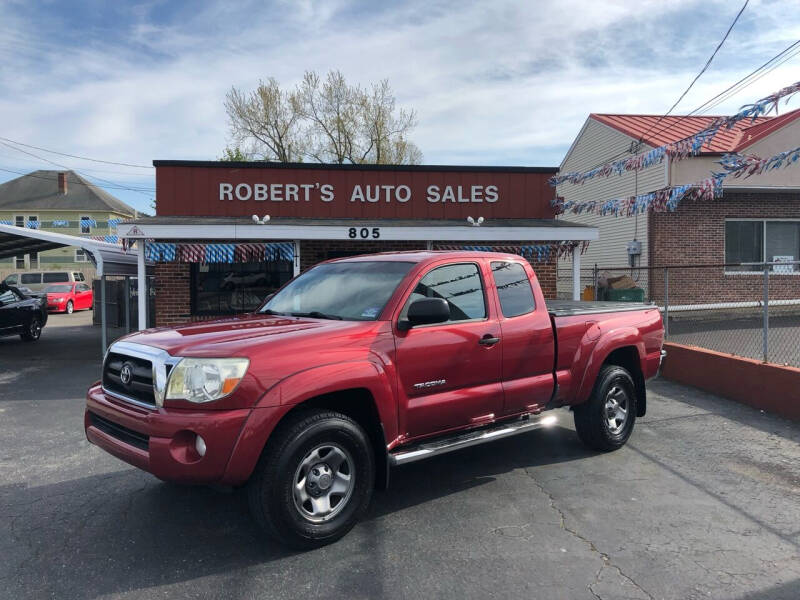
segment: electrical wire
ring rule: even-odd
[[[725,34],[705,64],[689,85],[666,113],[661,117],[639,138],[639,142],[642,142],[649,132],[674,110],[698,80],[706,71],[722,46],[723,46],[729,35],[747,6],[750,0],[746,0],[727,30]]]
[[[142,165],[97,159],[76,155],[56,151],[45,148],[24,143],[0,136],[0,139],[17,145],[42,151],[52,154],[83,160],[105,164],[130,167],[134,168],[153,169],[155,168],[151,165]]]
[[[29,172],[21,171],[4,167],[0,167],[0,171],[26,176],[49,181],[57,181],[57,177],[52,177],[39,175]],[[122,190],[126,190],[131,191],[131,188],[125,187],[121,187],[118,185],[104,185],[91,182],[73,181],[69,181],[70,186],[74,184],[107,189]]]
[[[149,197],[156,191],[148,188],[135,188],[123,185],[116,182],[104,179],[99,177],[86,175],[82,174],[78,171],[69,167],[33,153],[27,151],[2,141],[0,141],[0,145],[2,145],[22,153],[67,170],[72,170],[79,174],[90,179],[98,180],[117,187],[117,189],[122,189],[134,192]]]

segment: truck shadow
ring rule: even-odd
[[[7,557],[0,566],[0,577],[12,597],[58,597],[91,598],[181,583],[217,574],[226,576],[226,596],[235,597],[252,592],[253,580],[242,571],[257,565],[263,577],[294,577],[301,581],[308,578],[308,559],[334,565],[341,553],[361,554],[365,544],[373,544],[377,521],[396,512],[489,483],[499,475],[516,469],[576,460],[589,456],[570,429],[558,427],[545,431],[536,431],[393,470],[389,492],[376,492],[368,517],[339,543],[305,554],[292,553],[263,536],[248,514],[245,495],[240,491],[225,494],[211,489],[164,484],[133,468],[35,487],[17,484],[0,487],[0,554]]]

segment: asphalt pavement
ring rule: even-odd
[[[337,544],[306,553],[289,552],[261,535],[249,517],[242,494],[165,484],[86,443],[82,428],[84,389],[100,376],[99,335],[86,314],[52,316],[39,342],[27,345],[16,338],[0,338],[0,598],[351,598],[776,599],[800,599],[800,425],[660,379],[649,384],[649,414],[639,421],[628,445],[616,453],[600,454],[583,449],[575,434],[570,413],[559,410],[557,426],[393,470],[390,490],[376,493],[369,516]]]

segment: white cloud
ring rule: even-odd
[[[459,162],[557,165],[589,112],[664,112],[703,64],[737,10],[730,2],[680,1],[597,2],[593,0],[522,2],[411,1],[399,6],[392,4],[282,0],[267,8],[257,1],[246,7],[219,2],[166,23],[153,18],[164,6],[157,2],[132,9],[130,19],[100,38],[87,30],[85,45],[63,45],[36,20],[21,17],[16,4],[0,4],[0,18],[6,25],[0,33],[0,112],[3,116],[2,136],[68,152],[111,160],[148,164],[155,158],[215,158],[226,144],[227,128],[222,101],[231,85],[250,87],[270,75],[292,86],[306,69],[341,69],[350,80],[365,84],[388,76],[402,105],[416,109],[421,123],[413,136],[430,163]],[[798,16],[784,3],[751,2],[740,24],[709,71],[676,112],[693,108],[766,60],[800,35]],[[796,79],[798,57],[717,109],[728,112]],[[16,162],[4,148],[0,166],[47,168],[21,156]],[[151,187],[153,180],[139,177],[105,176]],[[89,171],[107,167],[49,157]],[[120,196],[145,208],[147,199],[120,192]]]

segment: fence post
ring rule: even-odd
[[[769,316],[769,267],[765,262],[764,266],[763,277],[763,329],[762,333],[763,343],[763,361],[768,363],[768,354]]]
[[[666,266],[664,269],[664,332],[665,340],[669,335],[669,282],[668,269]]]

